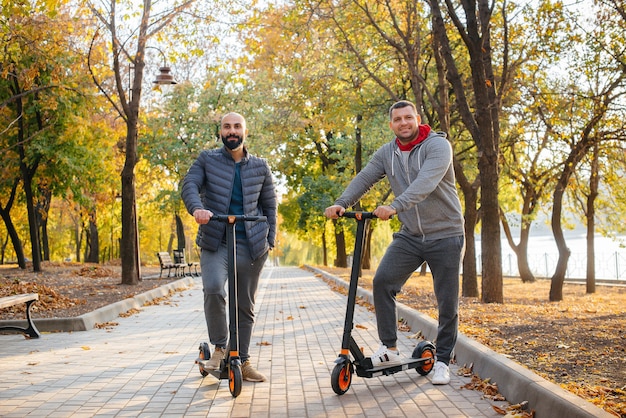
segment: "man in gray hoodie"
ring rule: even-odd
[[[382,345],[371,357],[374,367],[398,364],[402,362],[396,346],[397,330],[396,295],[413,273],[426,261],[432,273],[435,294],[438,304],[439,320],[436,344],[436,361],[433,371],[432,384],[448,384],[450,380],[449,365],[458,334],[458,306],[460,265],[464,250],[464,220],[460,202],[455,185],[452,148],[444,133],[431,131],[430,126],[420,124],[421,119],[414,104],[408,101],[399,101],[391,106],[389,112],[391,129],[397,137],[378,149],[364,168],[350,183],[342,195],[324,212],[328,218],[336,219],[352,206],[376,183],[386,176],[389,181],[395,198],[389,205],[378,206],[373,212],[381,221],[397,215],[402,224],[400,231],[394,234],[393,239],[379,265],[373,281],[373,291],[379,337]]]

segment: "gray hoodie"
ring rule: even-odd
[[[425,240],[432,240],[464,235],[464,220],[460,202],[455,185],[455,177],[452,162],[452,148],[444,133],[431,131],[425,140],[411,150],[406,165],[401,152],[394,139],[380,147],[360,173],[354,178],[341,196],[334,203],[348,209],[352,206],[376,183],[386,176],[390,183],[395,198],[391,204],[396,210],[403,229],[410,234],[421,237]]]

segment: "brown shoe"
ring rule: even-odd
[[[205,369],[210,370],[215,370],[219,369],[221,365],[221,361],[225,358],[226,354],[226,349],[221,347],[215,347],[215,351],[214,352],[207,363],[205,367]]]
[[[251,382],[264,382],[268,379],[263,374],[254,369],[247,359],[242,365],[242,372],[243,380]]]

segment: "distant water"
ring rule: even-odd
[[[626,280],[626,236],[620,236],[616,239],[600,236],[595,236],[595,273],[596,279],[617,279]],[[548,235],[531,236],[528,247],[528,259],[531,270],[536,277],[551,277],[555,270],[558,259],[558,250],[553,237]],[[565,240],[568,247],[571,251],[566,274],[566,278],[575,278],[582,279],[586,278],[586,253],[587,243],[585,234],[571,234],[566,236]],[[511,249],[507,240],[503,238],[502,243],[503,274],[514,276],[519,275],[515,253]],[[480,236],[476,236],[477,260],[480,264]],[[520,239],[515,239],[516,244]]]

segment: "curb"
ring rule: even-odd
[[[458,364],[473,364],[473,371],[478,375],[484,378],[489,377],[492,382],[499,382],[498,387],[501,394],[512,404],[528,401],[530,409],[534,409],[536,418],[548,417],[553,418],[615,418],[612,414],[546,380],[528,369],[483,345],[459,333],[454,355]],[[437,321],[401,303],[397,303],[397,309],[398,317],[403,319],[413,332],[420,330],[426,339],[435,341],[437,333]],[[348,288],[348,282],[321,270],[304,264],[303,269],[311,271],[333,281],[338,285]],[[373,296],[371,292],[359,287],[357,291],[357,297],[361,297],[373,305]]]
[[[40,332],[63,332],[84,331],[92,329],[99,323],[107,322],[117,318],[120,314],[128,311],[132,309],[140,309],[145,303],[157,298],[166,296],[172,291],[183,290],[194,283],[194,277],[186,277],[179,280],[168,283],[130,298],[105,306],[88,313],[76,317],[64,318],[46,318],[34,319],[35,325]],[[27,322],[24,320],[4,320],[0,322],[0,326],[23,326]]]

